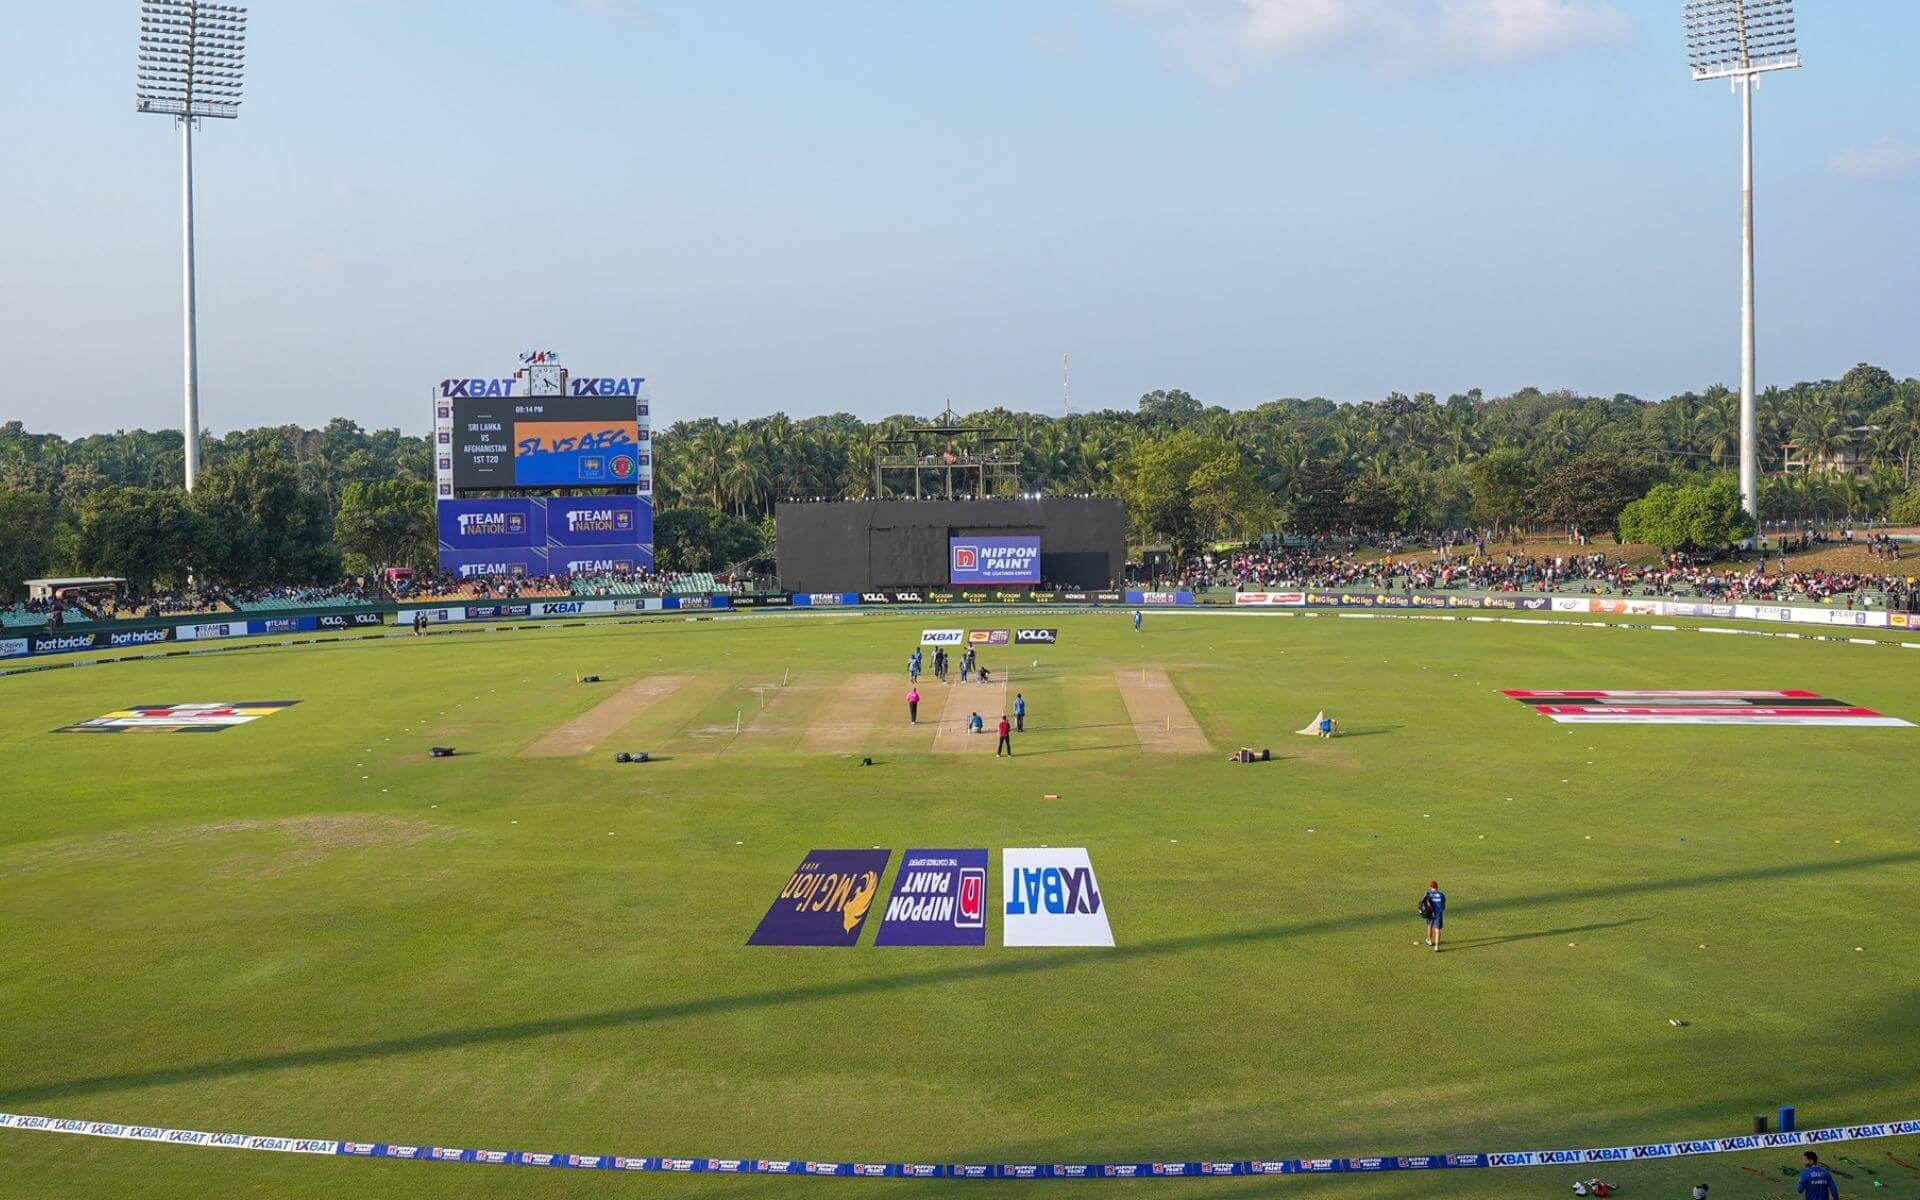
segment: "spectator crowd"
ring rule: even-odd
[[[1590,592],[1605,595],[1686,596],[1738,602],[1812,601],[1916,610],[1920,583],[1913,574],[1791,569],[1786,550],[1806,548],[1828,539],[1811,534],[1742,566],[1713,566],[1707,557],[1668,551],[1656,562],[1633,561],[1597,550],[1551,555],[1528,553],[1522,544],[1502,553],[1493,547],[1490,533],[1440,534],[1427,545],[1395,539],[1364,556],[1358,543],[1298,546],[1269,545],[1200,554],[1172,567],[1134,573],[1133,583],[1160,590],[1221,588],[1268,590],[1277,588],[1368,589],[1379,591]],[[1881,534],[1863,541],[1875,561],[1900,562],[1900,544]]]

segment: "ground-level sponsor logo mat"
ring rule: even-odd
[[[875,940],[875,946],[983,946],[985,942],[985,889],[988,854],[986,849],[929,850],[909,849],[904,855]]]
[[[749,940],[749,945],[855,946],[891,855],[889,849],[866,850],[814,850],[806,856],[787,881]]]
[[[1104,902],[1085,848],[1040,848],[1007,848],[1003,850],[1003,946],[1111,946],[1115,945]]]
[[[1507,690],[1502,693],[1559,723],[1594,724],[1670,724],[1912,727],[1912,722],[1806,690]]]
[[[58,733],[139,733],[216,732],[273,714],[300,702],[293,700],[151,704],[129,706],[80,723],[59,728]]]

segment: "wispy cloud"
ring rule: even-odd
[[[1920,178],[1920,146],[1889,136],[1884,136],[1864,146],[1849,146],[1838,152],[1832,161],[1833,168],[1840,173],[1863,183],[1891,183]]]
[[[1182,58],[1212,75],[1228,79],[1249,67],[1276,60],[1347,58],[1396,74],[1435,66],[1523,63],[1626,44],[1638,36],[1638,22],[1610,0],[1112,0],[1120,8],[1148,22],[1170,41]]]

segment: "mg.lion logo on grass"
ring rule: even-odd
[[[815,850],[808,854],[790,877],[749,940],[749,945],[855,946],[892,852],[883,850]]]

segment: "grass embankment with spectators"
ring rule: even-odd
[[[1753,1113],[1794,1102],[1809,1126],[1915,1115],[1920,1009],[1911,984],[1920,933],[1905,916],[1920,885],[1912,780],[1920,729],[1559,727],[1499,694],[1501,688],[1805,688],[1920,720],[1920,654],[1845,644],[1475,623],[1150,614],[1139,636],[1121,616],[970,614],[607,625],[524,634],[357,641],[65,670],[0,680],[0,750],[8,764],[0,875],[9,954],[0,981],[0,1110],[215,1130],[580,1152],[939,1161],[1078,1161],[1390,1154],[1604,1145],[1745,1131]],[[1109,951],[1000,948],[921,950],[855,949],[754,949],[743,942],[806,850],[964,846],[1000,848],[1045,844],[1089,849],[1118,943]],[[1077,1186],[601,1176],[188,1149],[0,1131],[0,1191],[29,1196],[570,1196],[621,1188],[687,1196],[1063,1192]],[[1059,645],[983,651],[1031,704],[1017,759],[939,752],[895,715],[844,706],[847,678],[902,673],[920,628],[961,622],[1058,626]],[[1594,1171],[1542,1170],[1128,1185],[1183,1196],[1263,1195],[1282,1187],[1345,1197],[1540,1196]],[[294,708],[218,734],[78,736],[47,731],[133,703],[299,699]],[[1784,1152],[1606,1168],[1633,1195],[1762,1195]],[[1146,753],[1114,673],[1164,668],[1211,753]],[[688,680],[581,756],[525,759],[521,752],[641,677]],[[1413,901],[1434,876],[1451,894],[1448,953],[1423,951]],[[822,730],[868,721],[875,767],[820,749]],[[1348,733],[1330,744],[1290,734],[1324,706]],[[1271,746],[1282,761],[1243,767],[1223,760],[1237,745]],[[617,766],[613,750],[655,750],[663,762]]]

